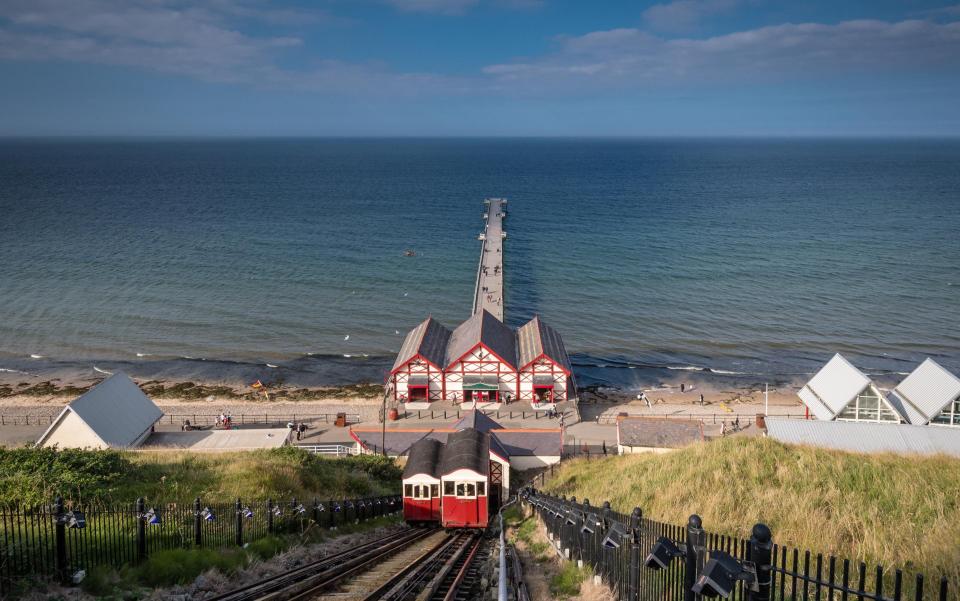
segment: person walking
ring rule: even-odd
[[[704,405],[704,395],[702,393],[699,395],[699,399],[700,405],[702,408]]]

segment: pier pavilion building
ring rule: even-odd
[[[520,400],[535,403],[553,403],[576,399],[576,393],[571,364],[560,335],[537,316],[514,331],[485,309],[481,309],[451,332],[431,317],[417,325],[406,337],[392,369],[388,381],[394,402],[416,403],[443,400],[457,402],[499,403]]]

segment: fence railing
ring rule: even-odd
[[[402,497],[398,495],[365,498],[275,502],[271,499],[246,503],[242,501],[207,503],[198,498],[192,502],[148,505],[141,499],[129,505],[99,506],[66,505],[59,498],[50,506],[24,507],[0,507],[0,599],[19,579],[48,577],[65,581],[78,571],[106,565],[117,567],[143,561],[152,553],[165,549],[239,546],[272,535],[304,533],[308,528],[335,528],[340,525],[362,521],[398,512],[402,509]]]
[[[563,412],[551,410],[511,410],[507,409],[487,410],[478,409],[477,412],[496,419],[556,419],[563,415],[569,415],[573,412]],[[458,419],[475,410],[445,409],[426,409],[422,410],[403,410],[398,413],[401,419]]]
[[[357,445],[327,444],[317,444],[313,445],[295,445],[299,448],[313,454],[335,457],[342,457],[358,455],[361,454]]]
[[[614,511],[607,502],[596,508],[585,498],[581,504],[574,498],[556,497],[528,488],[520,495],[526,504],[533,507],[544,523],[554,548],[567,559],[586,563],[613,591],[617,601],[693,601],[714,592],[726,592],[722,596],[741,601],[801,600],[832,601],[948,601],[948,581],[946,577],[928,584],[920,573],[906,575],[900,570],[886,570],[880,565],[869,567],[865,564],[781,546],[774,542],[774,536],[764,524],[756,524],[749,540],[706,532],[699,516],[691,516],[685,527],[645,519],[638,507],[629,515]]]

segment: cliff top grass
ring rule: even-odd
[[[960,467],[960,459],[941,456],[862,455],[780,443],[766,438],[733,437],[694,445],[662,455],[646,454],[566,462],[545,487],[549,492],[589,499],[594,506],[608,500],[615,509],[628,513],[638,506],[649,519],[681,525],[694,513],[700,515],[707,531],[747,538],[754,523],[762,522],[771,527],[776,544],[844,558],[925,573],[929,577],[943,575],[960,584]]]
[[[202,454],[180,451],[140,453],[119,451],[61,450],[38,448],[0,449],[0,503],[49,504],[55,496],[62,495],[66,500],[84,503],[132,503],[138,496],[157,503],[189,501],[198,496],[210,500],[253,499],[335,498],[396,494],[400,487],[400,470],[392,460],[377,456],[365,456],[331,459],[313,455],[292,447],[244,452]]]

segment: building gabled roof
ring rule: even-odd
[[[539,316],[536,316],[517,330],[518,368],[523,369],[541,356],[545,356],[559,366],[569,375],[572,371],[572,366],[560,335],[552,328],[543,323]]]
[[[784,443],[809,445],[852,452],[865,453],[890,452],[908,454],[935,454],[940,453],[960,457],[960,431],[953,428],[928,427],[908,424],[844,421],[801,420],[775,417],[767,417],[765,423],[768,436]]]
[[[68,412],[72,412],[83,421],[104,444],[111,447],[128,447],[132,445],[163,416],[162,411],[143,392],[131,378],[122,372],[117,372],[92,388],[70,403],[36,443],[40,446],[58,426]]]
[[[511,329],[486,310],[482,310],[473,315],[454,330],[447,345],[446,358],[444,362],[445,369],[459,360],[479,344],[484,346],[513,368],[517,367],[516,339]]]
[[[659,418],[637,417],[626,417],[622,416],[617,418],[618,441],[622,446],[656,448],[679,448],[700,441],[704,440],[702,422],[682,421]]]
[[[888,399],[899,401],[911,424],[924,425],[941,413],[948,405],[960,396],[960,379],[930,358],[928,358],[891,391]]]
[[[490,449],[489,434],[472,429],[465,429],[449,434],[442,455],[439,470],[441,477],[462,469],[470,470],[482,475],[487,475],[489,470],[489,457]]]
[[[391,371],[393,372],[417,356],[420,355],[440,369],[444,367],[447,345],[452,332],[431,317],[429,317],[408,333],[398,354]]]
[[[817,418],[823,420],[832,420],[872,382],[869,378],[845,359],[841,354],[837,353],[797,394],[804,403]]]
[[[490,432],[491,430],[502,429],[502,425],[480,411],[474,409],[471,410],[453,426],[455,430],[460,430],[470,428],[483,432]]]
[[[403,471],[402,478],[406,479],[415,475],[420,474],[428,475],[438,479],[439,475],[439,465],[443,443],[436,439],[429,438],[425,439],[421,439],[413,444],[409,449],[408,459]]]

